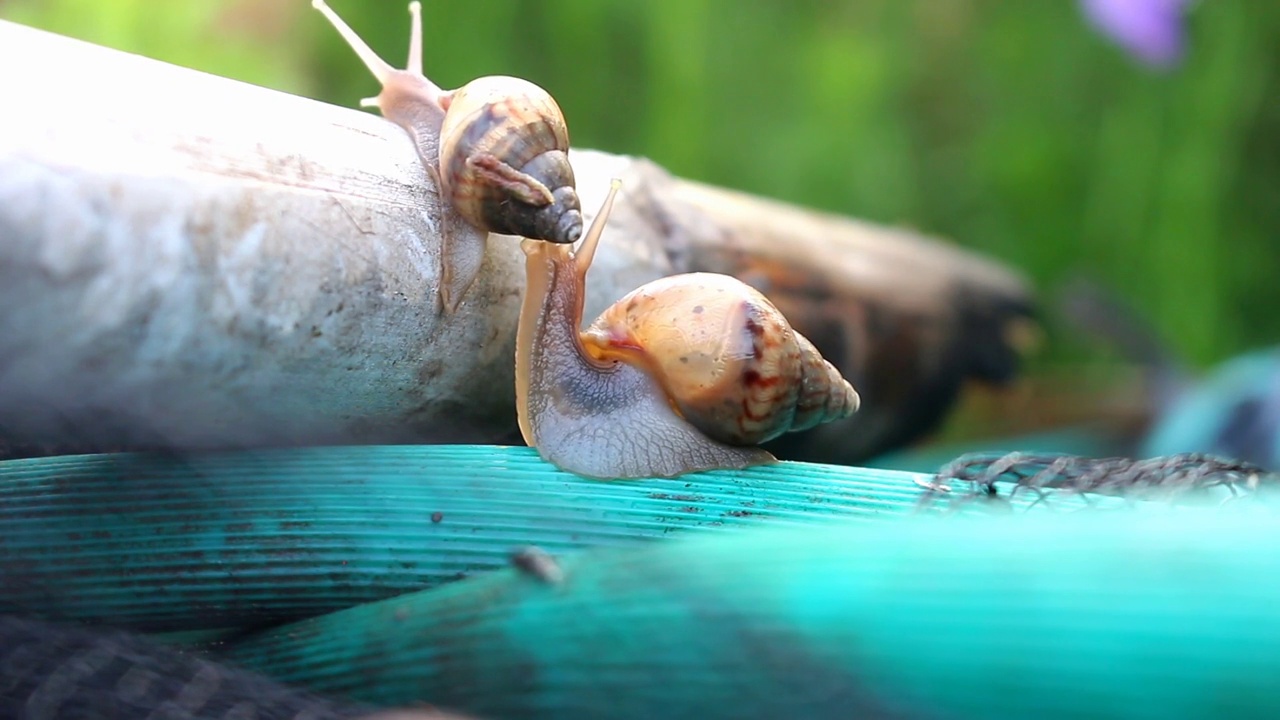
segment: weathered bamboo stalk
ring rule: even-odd
[[[438,196],[402,129],[374,115],[261,88],[0,21],[0,95],[9,105],[0,117],[0,442],[38,444],[68,450],[150,447],[201,448],[345,442],[492,441],[507,437],[515,427],[513,375],[514,332],[523,285],[523,256],[514,237],[491,236],[482,274],[452,316],[439,309]],[[643,281],[692,268],[738,273],[741,253],[769,260],[732,221],[745,209],[784,220],[807,215],[802,209],[737,195],[733,201],[672,177],[648,161],[592,151],[571,154],[588,222],[615,175],[625,187],[592,272],[589,317]],[[939,244],[915,239],[884,256],[868,252],[851,265],[805,255],[800,268],[823,267],[822,285],[902,287],[903,251],[918,287],[952,287],[954,277],[976,278],[996,294],[1026,300],[1018,279],[982,260],[934,260]],[[823,225],[835,247],[897,243],[885,228]],[[945,306],[946,296],[933,292],[902,297],[909,312]],[[797,240],[810,229],[779,227],[758,246]]]
[[[0,426],[13,441],[95,446],[175,445],[184,447],[333,441],[497,438],[514,422],[513,362],[515,325],[523,282],[523,257],[514,238],[492,237],[483,273],[455,315],[443,316],[438,305],[437,194],[402,130],[374,115],[291,96],[0,22],[0,66],[12,68],[48,61],[42,71],[0,73],[0,96],[15,102],[0,120]],[[607,271],[594,278],[597,297],[622,291],[670,270],[652,234],[614,232],[601,257]],[[586,179],[581,190],[589,209],[597,206],[608,175],[628,172],[629,159],[584,153],[574,158]]]

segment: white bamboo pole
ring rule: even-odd
[[[335,441],[494,439],[506,433],[514,418],[513,361],[515,324],[523,279],[523,257],[514,238],[492,237],[483,273],[455,315],[442,316],[435,291],[439,270],[435,191],[402,130],[374,115],[260,88],[0,21],[0,188],[0,425],[11,440],[76,444],[210,446]],[[643,251],[638,262],[616,233],[602,252],[597,296],[668,273],[660,252]],[[588,179],[628,171],[629,159],[582,153],[574,158]],[[604,190],[586,182],[581,192],[590,211]]]

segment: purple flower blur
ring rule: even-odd
[[[1081,0],[1086,16],[1101,32],[1110,37],[1140,61],[1152,67],[1170,68],[1182,58],[1184,43],[1184,15],[1191,0]]]

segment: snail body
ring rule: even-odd
[[[360,101],[362,106],[376,107],[385,118],[403,128],[411,138],[423,165],[436,181],[443,204],[441,299],[446,311],[453,311],[478,274],[489,232],[557,243],[573,243],[582,235],[583,223],[573,170],[568,158],[569,140],[565,119],[553,97],[542,87],[520,78],[501,76],[480,77],[455,90],[444,90],[422,74],[422,39],[420,3],[409,3],[412,22],[407,69],[396,69],[383,60],[322,0],[311,2],[331,23],[383,86],[378,96]]]
[[[855,390],[760,292],[728,275],[693,273],[665,277],[637,288],[605,311],[585,331],[581,330],[586,276],[619,186],[616,180],[576,254],[569,247],[527,240],[521,244],[526,256],[527,286],[517,336],[516,371],[517,408],[522,436],[545,459],[563,469],[596,478],[670,477],[693,471],[744,467],[776,461],[772,455],[756,446],[777,436],[852,415],[861,402]]]

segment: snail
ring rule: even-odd
[[[731,276],[712,273],[688,273],[664,277],[637,288],[608,308],[586,330],[581,330],[586,276],[621,183],[616,178],[578,249],[524,239],[527,284],[517,331],[516,368],[517,413],[522,437],[542,458],[562,469],[588,477],[614,479],[673,476],[700,470],[740,468],[777,461],[758,445],[787,432],[803,430],[854,414],[861,403],[857,392],[781,314],[763,294]]]
[[[322,0],[313,0],[312,5],[328,19],[382,85],[380,95],[362,100],[361,107],[376,107],[384,117],[402,127],[411,137],[424,167],[435,179],[443,204],[441,295],[443,308],[452,313],[480,271],[488,233],[511,235],[557,243],[574,243],[582,234],[583,222],[574,174],[567,155],[569,140],[564,116],[550,93],[532,82],[509,76],[482,76],[455,90],[445,91],[422,74],[422,30],[420,2],[409,3],[412,25],[406,70],[395,69],[383,60]]]

